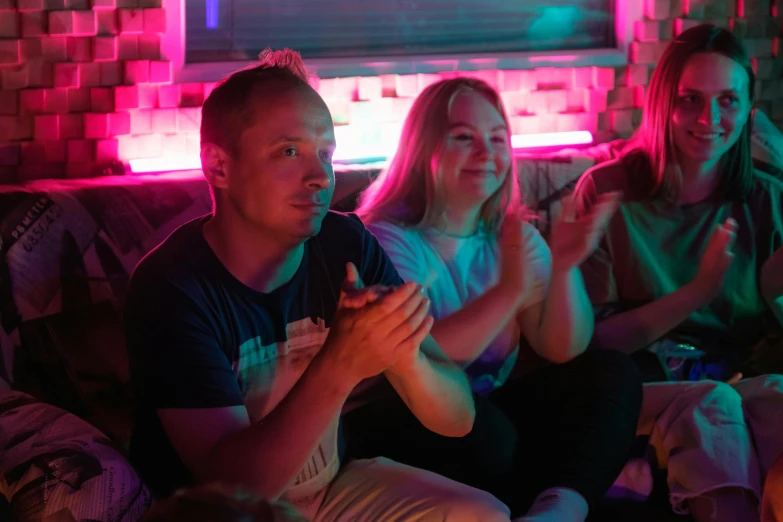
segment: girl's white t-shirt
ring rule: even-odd
[[[431,302],[430,313],[436,321],[449,316],[480,296],[497,283],[500,270],[500,253],[497,239],[494,235],[479,233],[469,237],[457,237],[444,234],[432,228],[423,229],[405,228],[386,222],[372,223],[367,227],[388,254],[402,279],[420,283]],[[479,357],[465,368],[475,393],[486,394],[503,385],[511,372],[519,354],[519,327],[514,319],[489,345]],[[545,298],[551,272],[551,255],[547,244],[535,227],[526,221],[523,226],[525,288],[522,309],[541,302]]]

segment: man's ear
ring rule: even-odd
[[[227,188],[231,164],[230,157],[224,149],[216,145],[209,143],[204,143],[201,147],[201,153],[200,151],[202,169],[206,179],[213,188],[223,189]]]

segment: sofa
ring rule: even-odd
[[[0,188],[0,377],[12,385],[14,391],[0,389],[0,503],[4,496],[11,507],[21,502],[19,479],[25,473],[45,489],[61,449],[36,453],[32,448],[62,443],[62,437],[45,436],[52,423],[71,424],[75,434],[87,434],[88,446],[103,445],[96,462],[108,457],[118,470],[129,441],[131,410],[133,404],[127,359],[121,325],[122,303],[128,279],[138,261],[180,225],[210,211],[211,201],[206,182],[199,171],[137,176],[128,175],[76,180],[43,180]],[[626,142],[618,141],[582,149],[522,155],[516,158],[523,201],[539,218],[534,221],[546,238],[561,197],[570,191],[584,170],[618,155]],[[33,510],[27,501],[25,514],[15,511],[15,520],[114,520],[133,521],[152,500],[126,463],[122,486],[134,491],[133,502],[125,497],[120,507],[83,515],[74,510],[57,519],[59,497],[42,495]],[[336,166],[337,189],[332,209],[351,211],[357,195],[380,170],[380,165]],[[783,173],[783,136],[772,127],[754,138],[754,157],[760,167],[777,174]],[[30,460],[21,463],[10,457],[11,447],[36,435],[42,440],[25,448]],[[28,418],[38,404],[40,428],[8,421],[10,414]],[[71,462],[68,486],[77,492],[82,481],[75,477]],[[66,435],[71,453],[78,450],[77,436]],[[90,475],[91,480],[105,480],[97,470]],[[37,473],[29,472],[34,460],[39,463]],[[99,493],[108,499],[107,487]],[[116,518],[120,508],[126,518]],[[665,491],[660,506],[665,506]]]

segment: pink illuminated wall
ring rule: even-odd
[[[161,57],[161,36],[166,30],[166,14],[162,0],[0,0],[0,184],[48,177],[90,177],[101,173],[101,167],[115,160],[192,158],[197,155],[200,106],[213,83],[172,84],[171,64]],[[341,138],[359,147],[387,142],[397,131],[415,96],[424,86],[445,76],[467,74],[482,77],[500,90],[511,115],[514,135],[589,130],[598,141],[630,135],[641,114],[639,110],[651,70],[669,39],[675,34],[705,19],[731,28],[745,40],[759,74],[758,104],[779,126],[783,126],[783,58],[780,54],[783,9],[772,0],[644,0],[644,19],[637,21],[628,64],[620,67],[569,67],[567,59],[539,69],[321,79],[316,86],[332,110]]]

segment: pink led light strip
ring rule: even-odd
[[[536,148],[558,147],[590,144],[594,140],[590,131],[571,131],[567,132],[545,133],[517,135],[512,136],[512,147],[516,150]],[[141,159],[134,159],[129,161],[132,173],[144,173],[189,170],[197,170],[201,168],[200,158],[196,156],[182,156],[176,157]],[[365,144],[350,144],[346,146],[338,146],[334,156],[335,161],[346,162],[388,158],[393,154],[396,146],[396,140],[382,140],[383,142],[374,146],[369,146]]]

